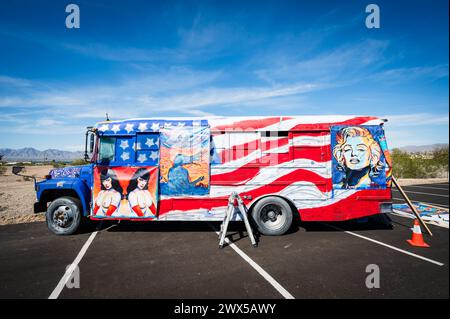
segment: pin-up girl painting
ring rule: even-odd
[[[148,189],[148,185],[150,177],[149,171],[145,168],[139,168],[134,174],[130,180],[129,184],[127,188],[127,196],[131,211],[135,214],[140,217],[145,217],[156,218],[156,207],[151,194]]]
[[[379,144],[374,138],[368,129],[363,127],[344,127],[336,133],[336,143],[333,149],[333,155],[337,162],[337,170],[342,172],[343,176],[338,183],[339,188],[349,189],[350,188],[369,188],[377,186],[375,180],[384,169],[384,164],[381,160],[382,154],[382,150]]]
[[[99,216],[110,216],[119,209],[120,202],[122,198],[122,189],[115,173],[112,169],[105,168],[101,171],[100,176],[101,186],[101,190],[98,194],[95,200],[94,211],[94,215]]]

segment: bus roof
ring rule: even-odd
[[[309,116],[265,116],[227,117],[223,116],[201,117],[179,117],[139,118],[114,121],[105,121],[97,123],[95,127],[103,135],[130,135],[142,132],[157,132],[162,129],[172,128],[195,127],[210,127],[212,131],[280,131],[303,130],[329,130],[330,126],[345,125],[379,125],[387,121],[377,117],[371,116],[335,115],[323,115]]]

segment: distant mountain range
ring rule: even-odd
[[[2,160],[5,161],[61,161],[72,161],[77,159],[81,159],[85,156],[83,152],[75,152],[65,151],[54,149],[50,149],[42,151],[29,147],[28,148],[14,149],[4,148],[0,148],[0,155],[3,156]]]
[[[34,148],[28,147],[29,148],[14,149],[4,148],[0,148],[0,155],[3,155],[2,161],[7,161],[71,161],[84,158],[84,153],[79,151],[74,152],[68,151],[64,151],[55,149],[51,149],[40,151]],[[400,150],[412,153],[433,151],[438,148],[448,148],[449,144],[440,143],[442,144],[420,145],[422,146],[413,145],[409,146],[399,147]]]
[[[397,148],[405,152],[414,153],[427,152],[442,148],[448,148],[449,146],[449,144],[445,143],[438,143],[440,144],[421,145],[422,146],[413,145],[401,147]]]

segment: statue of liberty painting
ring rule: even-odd
[[[204,175],[196,179],[191,181],[190,177],[189,172],[183,165],[190,163],[189,157],[181,154],[177,154],[174,159],[173,166],[169,170],[167,179],[167,183],[161,183],[162,191],[165,194],[193,194],[200,192],[203,187],[196,186],[200,181],[204,180]]]
[[[183,129],[178,128],[174,129],[165,129],[161,137],[163,159],[166,163],[161,175],[160,188],[162,195],[176,196],[185,195],[203,195],[208,194],[209,190],[208,183],[209,167],[208,163],[209,159],[209,136],[208,131],[203,128],[193,129],[195,128],[187,128]]]

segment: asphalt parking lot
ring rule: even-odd
[[[449,231],[445,228],[430,226],[435,236],[423,235],[432,248],[416,248],[405,243],[411,236],[412,219],[391,215],[392,227],[377,219],[371,219],[367,222],[321,223],[304,223],[297,225],[286,235],[274,237],[263,236],[259,238],[259,248],[252,248],[242,224],[234,224],[229,233],[234,244],[219,250],[217,235],[212,228],[218,228],[219,223],[178,222],[101,224],[97,231],[87,228],[84,232],[73,236],[61,237],[50,234],[44,223],[35,223],[0,226],[0,298],[76,298],[368,298],[449,298]],[[448,208],[448,183],[404,188],[412,198]],[[65,268],[75,260],[79,264],[80,288],[68,288],[64,286]],[[380,288],[366,288],[366,266],[376,264],[380,270]],[[393,189],[393,198],[400,198],[399,194]]]
[[[435,206],[444,208],[449,209],[449,183],[442,183],[440,184],[429,184],[409,186],[404,186],[403,189],[411,199],[425,203]],[[400,203],[404,202],[398,190],[394,188],[392,194],[394,203]]]

